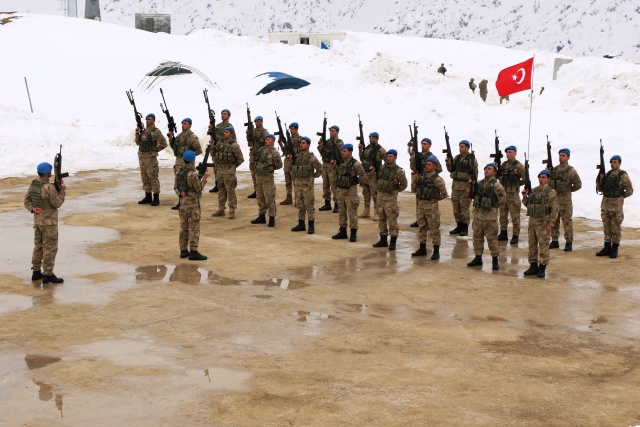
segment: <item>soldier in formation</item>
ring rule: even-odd
[[[236,193],[237,181],[236,170],[244,161],[244,157],[235,137],[235,131],[232,126],[228,126],[222,133],[222,137],[218,139],[218,143],[210,150],[217,171],[218,203],[218,210],[211,215],[214,217],[224,217],[227,200],[229,207],[228,219],[234,219],[237,206],[237,198]]]
[[[500,207],[500,233],[498,237],[499,241],[508,241],[508,231],[509,215],[511,216],[512,228],[512,237],[510,243],[512,245],[517,245],[519,241],[520,227],[521,202],[520,195],[520,188],[525,182],[526,178],[524,165],[516,159],[517,148],[512,145],[505,149],[507,160],[499,166],[499,180],[503,187],[506,194],[506,204]]]
[[[323,193],[324,205],[318,209],[321,211],[327,211],[331,210],[331,205],[332,195],[334,203],[333,213],[338,213],[338,203],[336,185],[336,167],[338,161],[334,153],[339,153],[344,143],[339,137],[340,128],[336,125],[329,127],[330,137],[328,141],[323,141],[321,137],[319,144],[319,150],[323,163],[323,172],[322,176],[323,184]]]
[[[298,209],[298,225],[291,229],[292,232],[305,231],[305,216],[308,220],[308,234],[314,234],[315,230],[314,183],[314,179],[322,175],[322,164],[309,149],[311,142],[309,138],[305,136],[299,139],[299,152],[295,156],[292,167],[293,184],[295,189],[296,205]]]
[[[551,178],[549,186],[555,190],[557,194],[559,207],[559,213],[557,219],[552,225],[550,249],[559,249],[560,221],[564,228],[565,245],[564,251],[572,251],[573,233],[572,213],[573,215],[572,193],[581,189],[582,185],[581,180],[576,170],[568,164],[570,156],[570,149],[564,148],[559,151],[559,164],[550,170]]]
[[[188,150],[192,151],[197,155],[202,154],[202,149],[198,137],[191,131],[192,121],[190,118],[184,118],[181,123],[182,132],[174,139],[173,131],[169,131],[167,135],[169,139],[171,147],[176,158],[174,166],[174,176],[185,164],[183,158],[183,154]],[[170,209],[177,210],[180,208],[180,197],[177,204]],[[176,189],[176,193],[179,197],[180,195]]]
[[[417,221],[419,225],[419,235],[418,233],[420,248],[410,255],[415,256],[427,256],[426,243],[429,232],[430,234],[433,247],[432,260],[440,259],[439,250],[441,242],[439,201],[446,199],[448,196],[444,180],[439,175],[437,168],[439,165],[438,159],[432,156],[426,158],[424,170],[421,176],[412,172],[412,187],[415,187],[417,199]]]
[[[260,224],[267,223],[265,214],[269,214],[268,227],[274,227],[276,214],[276,189],[274,179],[274,171],[283,167],[282,159],[274,146],[275,138],[274,134],[266,134],[264,146],[259,149],[255,156],[256,192],[259,209],[259,214],[257,218],[251,221],[252,224]]]
[[[435,172],[438,174],[442,173],[442,167],[436,155],[431,152],[432,142],[430,138],[423,138],[421,142],[421,159],[425,165],[427,160],[430,156],[436,160]],[[416,228],[419,227],[417,218],[419,217],[419,198],[417,192],[417,182],[414,180],[412,180],[411,187],[411,192],[416,194],[416,221],[409,226]],[[410,159],[410,167],[413,175],[417,174],[417,169],[415,163],[415,155],[413,152]]]
[[[146,116],[146,129],[135,128],[135,141],[139,148],[138,154],[141,177],[145,196],[138,204],[149,204],[152,206],[159,206],[159,200],[160,187],[159,176],[159,167],[157,157],[159,153],[167,147],[167,142],[161,131],[155,125],[155,115],[151,113]]]
[[[56,276],[53,271],[58,248],[58,210],[65,201],[66,185],[61,181],[59,192],[55,186],[49,182],[53,169],[51,164],[44,162],[37,166],[38,179],[33,180],[24,198],[24,206],[34,217],[34,247],[32,257],[32,281],[43,279],[43,283],[62,283],[63,279]]]
[[[233,128],[233,125],[228,122],[231,114],[229,109],[223,109],[220,114],[222,121],[215,125],[215,130],[211,124],[209,125],[207,134],[212,136],[212,141],[214,141],[213,135],[215,131],[215,141],[221,141],[223,137],[224,130],[228,127]],[[213,159],[214,167],[213,165],[214,180],[215,184],[214,187],[209,190],[210,193],[218,192],[217,167],[215,163],[215,159]]]
[[[377,198],[378,202],[377,207],[378,211],[377,215],[379,219],[378,226],[380,234],[380,240],[372,246],[375,247],[388,247],[390,251],[396,250],[396,243],[399,232],[399,228],[397,220],[399,214],[398,197],[398,193],[403,191],[407,188],[408,184],[404,170],[396,164],[398,152],[393,149],[387,151],[386,156],[386,162],[381,168],[378,174],[377,187]],[[387,236],[390,236],[390,243],[387,242]]]
[[[454,229],[450,231],[450,234],[458,234],[461,236],[467,236],[470,219],[470,211],[469,184],[473,176],[477,174],[478,165],[474,155],[469,153],[470,147],[470,142],[466,140],[462,140],[459,144],[459,154],[453,159],[447,157],[445,160],[447,168],[453,181],[451,198],[453,207],[454,217],[457,225]]]
[[[370,218],[370,213],[371,201],[373,201],[373,220],[378,220],[377,210],[378,202],[377,204],[378,189],[377,185],[378,173],[380,169],[382,160],[386,158],[386,151],[379,143],[379,134],[373,131],[369,136],[370,143],[365,147],[363,142],[359,149],[359,154],[363,167],[365,171],[365,175],[362,181],[362,193],[364,201],[364,208],[362,214],[359,215],[359,218]]]
[[[357,211],[359,203],[359,198],[357,190],[357,186],[364,176],[365,172],[360,162],[359,162],[352,157],[353,149],[353,144],[345,144],[341,146],[341,153],[342,161],[335,169],[335,180],[339,218],[339,232],[331,238],[336,239],[347,239],[347,218],[350,230],[349,241],[355,243],[357,239],[358,221]]]
[[[291,137],[291,141],[293,148],[293,154],[290,153],[285,157],[283,170],[284,170],[286,192],[287,194],[285,200],[281,201],[279,205],[290,205],[293,203],[292,196],[294,181],[292,173],[293,165],[293,157],[297,155],[300,151],[300,141],[299,126],[297,122],[294,122],[289,125],[289,129]]]
[[[188,258],[190,260],[206,260],[207,257],[198,252],[201,213],[200,200],[202,192],[207,180],[209,173],[206,169],[201,182],[195,167],[196,152],[188,150],[182,156],[183,164],[175,175],[174,187],[179,196],[181,201],[179,210],[180,218],[179,247],[180,245],[180,258]]]
[[[257,152],[260,148],[264,146],[266,136],[269,134],[269,131],[263,127],[263,116],[257,116],[254,120],[255,127],[252,133],[247,128],[247,140],[250,147],[250,169],[254,188],[254,192],[247,197],[249,198],[257,198],[256,175],[255,169]]]

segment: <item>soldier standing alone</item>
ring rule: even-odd
[[[159,206],[159,201],[160,186],[159,179],[159,167],[157,157],[159,153],[167,147],[167,142],[161,131],[155,127],[155,114],[148,114],[145,119],[146,121],[146,129],[136,128],[135,142],[139,147],[138,156],[142,182],[145,196],[138,204],[151,204],[151,206]]]
[[[513,234],[510,243],[512,245],[517,245],[519,241],[521,205],[520,192],[520,188],[524,183],[526,179],[524,165],[516,160],[517,150],[516,146],[510,145],[505,150],[507,160],[500,165],[499,176],[499,180],[503,187],[506,193],[506,204],[500,207],[500,233],[498,237],[498,241],[508,241],[507,231],[509,219],[509,214],[511,217]]]
[[[408,185],[404,170],[396,164],[397,154],[396,150],[392,149],[386,152],[386,162],[382,167],[378,173],[377,187],[378,211],[380,239],[373,247],[388,247],[390,251],[396,250],[396,243],[399,232],[399,228],[397,220],[399,214],[398,197],[398,193],[404,191]],[[387,243],[387,238],[390,234],[390,244]]]
[[[336,181],[339,216],[339,232],[331,238],[335,239],[347,239],[347,217],[350,229],[350,234],[349,238],[350,242],[356,242],[357,238],[358,220],[357,211],[359,203],[359,198],[357,188],[360,179],[364,177],[365,172],[360,162],[356,161],[352,156],[353,150],[353,144],[344,144],[341,149],[341,153],[342,161],[336,169]]]
[[[447,70],[444,65],[444,63],[441,63],[441,66],[436,71],[444,76]]]
[[[314,184],[314,179],[322,175],[322,164],[309,149],[311,141],[307,136],[300,138],[299,146],[300,150],[296,155],[292,168],[293,183],[295,188],[296,206],[298,209],[298,225],[290,230],[294,232],[301,231],[305,231],[305,215],[308,219],[308,234],[314,234],[315,230]]]
[[[259,209],[259,214],[257,218],[251,221],[252,224],[262,224],[267,222],[265,215],[268,211],[269,216],[268,227],[275,227],[276,205],[276,189],[274,179],[274,171],[283,167],[282,161],[278,152],[274,147],[275,137],[272,133],[265,136],[265,145],[259,149],[255,157],[256,190]]]
[[[190,260],[206,260],[207,257],[198,252],[201,213],[200,200],[203,189],[210,173],[206,170],[201,183],[198,173],[195,168],[195,163],[196,153],[188,149],[183,155],[184,164],[175,175],[174,189],[179,193],[181,200],[179,212],[180,216],[180,229],[179,236],[180,258],[188,258]]]
[[[173,136],[173,132],[169,131],[167,135],[169,139],[171,147],[176,158],[174,168],[174,176],[185,164],[183,158],[183,154],[188,150],[192,151],[197,155],[195,156],[202,154],[202,149],[198,137],[191,131],[192,121],[190,118],[186,118],[181,121],[182,132],[176,137],[174,142]],[[180,208],[180,199],[177,204],[170,209],[177,210]],[[179,192],[176,191],[177,195],[180,196]]]
[[[439,260],[439,247],[441,243],[440,222],[439,201],[448,198],[445,182],[436,170],[439,165],[438,161],[435,157],[431,156],[426,158],[425,166],[422,176],[414,172],[412,182],[415,183],[417,200],[417,221],[420,227],[419,234],[420,248],[411,256],[427,256],[426,243],[429,232],[430,233],[433,246],[432,260]]]
[[[234,219],[237,206],[236,188],[237,184],[236,170],[244,161],[242,152],[235,138],[235,131],[232,126],[228,126],[223,132],[222,137],[212,149],[212,156],[215,162],[217,172],[218,202],[218,210],[211,215],[214,217],[223,217],[225,214],[225,207],[228,199],[229,209],[229,219]]]
[[[376,132],[372,132],[369,136],[370,143],[364,148],[364,141],[359,148],[359,153],[362,165],[365,171],[365,176],[362,181],[362,192],[364,200],[364,208],[362,213],[357,217],[362,218],[369,218],[370,214],[371,200],[373,200],[374,220],[378,220],[377,208],[378,204],[377,199],[378,194],[377,179],[377,174],[380,169],[382,160],[386,158],[387,151],[378,143],[380,135]]]
[[[564,251],[572,251],[573,232],[572,215],[573,211],[572,200],[572,193],[581,189],[582,185],[581,180],[576,170],[568,164],[570,156],[570,149],[564,148],[559,151],[559,165],[555,166],[551,171],[551,179],[549,186],[556,191],[558,197],[559,213],[558,217],[552,226],[550,249],[554,249],[559,248],[560,223],[561,219],[564,229],[565,244]]]

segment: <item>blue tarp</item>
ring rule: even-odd
[[[267,72],[261,74],[255,77],[265,76],[265,75],[271,78],[273,81],[269,83],[255,95],[266,94],[275,91],[286,89],[298,89],[310,85],[308,81],[280,72]]]

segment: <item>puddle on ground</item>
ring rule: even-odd
[[[605,316],[599,316],[593,319],[592,318],[591,324],[603,324],[608,322],[608,318]]]
[[[14,311],[23,310],[27,309],[33,306],[32,297],[25,296],[12,294],[0,294],[0,316]]]
[[[36,354],[27,354],[24,358],[26,364],[29,370],[38,369],[57,362],[61,361],[61,357],[56,357],[44,355]]]

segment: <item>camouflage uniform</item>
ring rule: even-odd
[[[322,163],[309,151],[298,153],[295,158],[295,163],[292,167],[293,182],[295,190],[296,207],[298,208],[298,219],[304,221],[306,215],[309,221],[315,221],[314,194],[314,178],[322,176]]]
[[[617,170],[610,170],[603,178],[597,182],[597,191],[602,192],[603,196],[601,204],[601,215],[604,231],[604,241],[619,245],[621,238],[621,227],[624,217],[623,207],[625,199],[633,194],[633,188],[629,176],[625,171],[619,169]]]
[[[521,227],[520,224],[521,203],[520,192],[520,186],[523,185],[526,178],[524,165],[515,159],[513,162],[507,161],[503,162],[500,167],[499,180],[503,187],[506,194],[506,204],[500,207],[500,230],[507,231],[509,219],[509,215],[511,216],[513,233],[514,236],[519,236]]]
[[[338,155],[340,155],[341,148],[343,144],[342,140],[338,138],[337,139],[329,138],[323,145],[320,152],[323,163],[323,171],[322,175],[323,183],[323,199],[326,201],[331,201],[333,192],[333,199],[334,203],[337,203],[336,187],[336,165],[331,164],[331,160],[335,160],[332,153],[333,147],[336,144]]]
[[[499,257],[498,230],[498,211],[505,208],[507,198],[504,188],[498,180],[494,177],[489,180],[483,179],[478,182],[474,199],[474,211],[472,229],[473,227],[473,240],[474,254],[477,256],[482,256],[484,248],[484,243],[485,237],[492,257]]]
[[[228,139],[220,138],[219,141],[213,149],[212,157],[216,165],[217,173],[218,197],[218,211],[224,211],[228,199],[230,215],[234,213],[237,207],[237,199],[235,190],[237,186],[236,168],[244,162],[244,158],[241,149],[236,141],[235,136],[233,136]]]
[[[480,96],[483,101],[486,102],[487,97],[488,93],[487,85],[488,81],[485,79],[486,80],[482,80],[479,85]]]
[[[553,241],[557,241],[560,234],[560,220],[563,224],[565,241],[568,243],[573,243],[573,229],[572,216],[573,212],[572,199],[572,193],[581,189],[582,185],[581,180],[576,170],[571,166],[566,163],[554,167],[551,173],[551,179],[549,186],[556,191],[559,205],[559,214],[557,219],[552,225],[551,237]]]
[[[174,166],[174,176],[185,164],[185,163],[181,156],[188,150],[194,151],[196,155],[202,154],[202,149],[198,137],[190,130],[179,133],[175,139],[175,144],[170,141],[171,147],[176,158]],[[179,193],[176,189],[176,194],[179,195]]]
[[[337,201],[339,209],[339,226],[342,230],[347,228],[347,218],[348,216],[349,227],[353,230],[358,230],[358,222],[357,211],[359,204],[359,199],[357,190],[357,186],[360,178],[364,177],[365,173],[361,163],[357,161],[351,156],[343,159],[343,162],[334,168],[335,178],[334,182],[336,186]]]
[[[224,128],[229,127],[234,128],[232,124],[228,120],[224,120],[216,124],[214,131],[216,136],[216,141],[223,141]],[[218,181],[217,174],[218,176],[217,166],[214,159],[212,158],[214,178],[215,185],[218,185]],[[211,132],[208,132],[208,135],[211,135]],[[234,136],[235,139],[235,133]]]
[[[413,175],[412,184],[416,191],[417,209],[417,220],[419,227],[418,237],[421,244],[426,244],[427,238],[430,231],[432,244],[438,246],[441,244],[440,221],[439,201],[447,198],[448,194],[444,180],[440,177],[436,171],[429,173],[424,169],[422,176],[417,175]]]
[[[399,214],[398,197],[398,193],[404,191],[408,185],[404,170],[394,162],[383,165],[378,173],[377,186],[378,193],[377,198],[378,202],[377,206],[379,232],[380,236],[386,236],[397,237],[399,233],[399,228],[397,220]]]
[[[32,256],[32,271],[39,271],[42,267],[44,276],[53,275],[55,260],[58,249],[58,209],[63,203],[65,199],[65,190],[57,192],[54,185],[49,183],[49,179],[40,177],[32,182],[24,198],[24,205],[27,210],[32,213],[34,208],[42,208],[44,213],[38,214],[34,214],[34,248]]]
[[[197,251],[199,243],[201,211],[200,201],[202,190],[206,184],[206,178],[200,181],[198,172],[195,170],[195,166],[187,165],[181,167],[175,176],[174,185],[174,190],[180,195],[180,207],[179,211],[180,219],[179,245],[181,251],[185,251],[189,247],[191,251]]]
[[[138,154],[141,177],[145,193],[152,193],[156,194],[160,193],[159,172],[159,168],[157,159],[158,153],[167,147],[167,142],[161,131],[154,125],[152,125],[136,134],[135,141],[139,148]]]
[[[369,211],[371,204],[371,200],[373,200],[374,212],[377,212],[378,203],[377,202],[378,191],[377,184],[377,173],[380,169],[382,159],[386,164],[386,151],[380,144],[370,144],[363,149],[359,150],[363,168],[365,171],[365,175],[362,180],[362,192],[364,200],[364,206],[367,213]],[[370,166],[374,166],[374,170],[370,171]]]
[[[429,157],[434,157],[437,161],[435,169],[435,173],[439,174],[442,173],[442,166],[437,156],[430,151],[424,151],[424,149],[421,153],[421,157],[423,164],[426,164],[426,159]],[[411,192],[416,194],[416,218],[419,218],[420,214],[420,200],[417,193],[418,189],[418,184],[419,180],[412,178],[411,185]],[[416,171],[415,162],[415,156],[411,154],[410,161],[410,169],[415,172]],[[438,213],[438,225],[439,223],[439,211]],[[414,178],[417,176],[413,175]],[[425,170],[423,166],[423,171]]]
[[[259,128],[255,127],[253,135],[249,134],[247,136],[247,140],[251,149],[250,148],[249,163],[253,184],[257,192],[256,183],[256,170],[255,172],[257,151],[265,145],[264,141],[269,132],[266,128],[263,127]]]
[[[451,197],[455,221],[468,225],[470,222],[470,208],[471,200],[468,194],[469,186],[469,180],[472,176],[472,171],[475,171],[476,177],[478,165],[475,156],[471,157],[471,153],[468,152],[463,154],[458,154],[447,167],[452,179],[452,193]]]
[[[258,151],[255,157],[256,189],[257,200],[259,208],[259,213],[263,215],[268,212],[269,217],[276,217],[276,204],[275,200],[276,194],[276,189],[274,181],[274,171],[283,167],[282,160],[277,150],[272,146],[263,146]]]
[[[536,263],[544,266],[548,265],[550,260],[549,247],[549,242],[550,238],[546,231],[547,226],[552,224],[556,221],[559,210],[557,196],[555,191],[546,184],[534,188],[531,193],[523,197],[523,202],[527,209],[527,216],[529,216],[529,225],[528,229],[529,239],[529,250],[528,259],[531,264]]]
[[[285,179],[285,186],[288,197],[290,196],[293,190],[293,185],[295,182],[294,178],[292,174],[293,166],[293,158],[285,157],[284,162],[284,167],[283,167]],[[296,156],[300,153],[300,147],[299,149],[301,135],[297,134],[291,136],[291,141],[293,146],[293,150]]]

